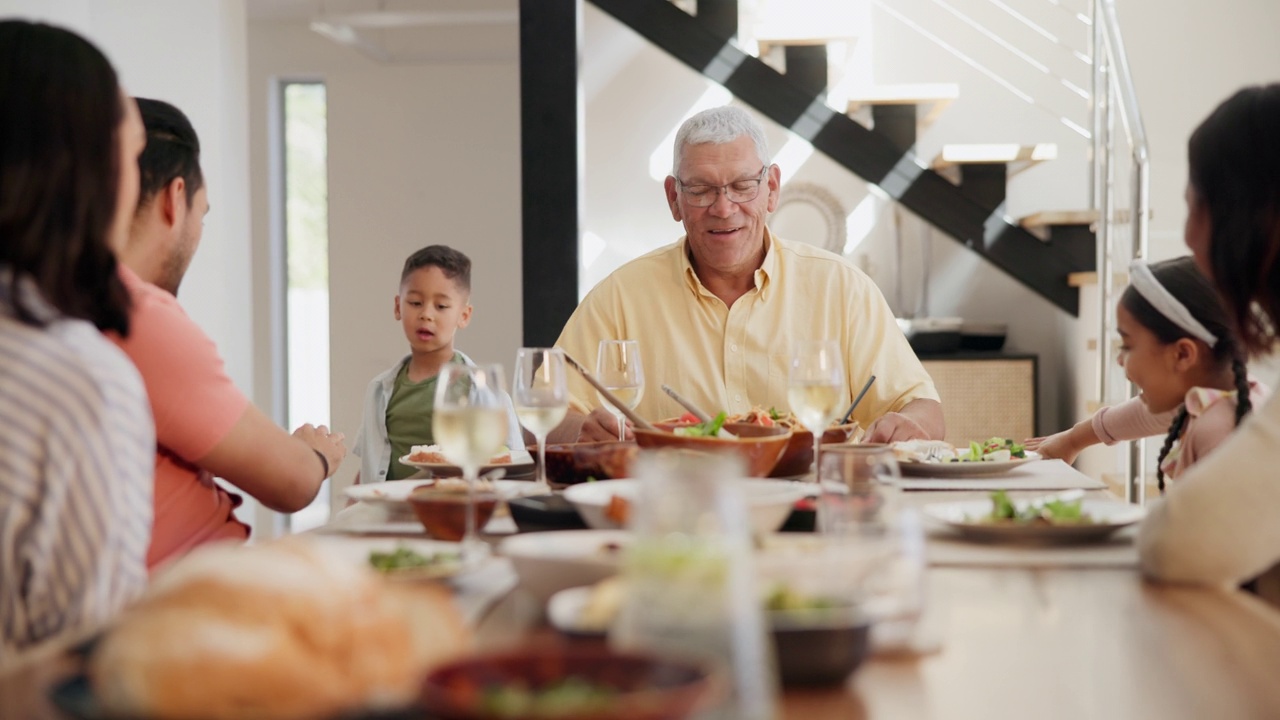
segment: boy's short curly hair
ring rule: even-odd
[[[471,260],[464,253],[444,245],[431,245],[418,250],[408,257],[404,265],[400,281],[402,285],[410,274],[425,267],[437,267],[464,291],[469,292],[471,288]]]

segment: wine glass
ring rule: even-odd
[[[513,389],[513,398],[517,415],[521,424],[535,436],[538,448],[538,469],[537,482],[541,490],[550,492],[545,469],[545,443],[547,435],[563,420],[567,412],[569,401],[566,379],[566,363],[563,351],[558,348],[521,348],[517,355]]]
[[[811,431],[814,437],[814,468],[816,476],[820,467],[819,456],[823,432],[838,416],[845,393],[845,374],[839,347],[834,340],[802,341],[797,343],[791,359],[788,390],[788,399],[791,409],[805,428]]]
[[[486,547],[478,540],[475,513],[475,485],[480,467],[504,447],[507,434],[508,420],[501,365],[471,366],[459,363],[449,363],[442,369],[437,382],[433,420],[434,437],[448,460],[462,469],[467,485],[466,522],[462,545],[463,558],[474,558],[485,553]]]
[[[632,410],[638,405],[643,395],[644,385],[644,374],[637,340],[601,340],[599,344],[596,373],[597,380],[616,397]],[[617,419],[619,436],[619,440],[625,440],[625,415],[606,400],[602,394],[598,394],[601,402]]]

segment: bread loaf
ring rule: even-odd
[[[90,658],[90,677],[96,694],[107,714],[165,719],[281,719],[329,717],[355,709],[391,707],[412,702],[428,669],[467,650],[470,638],[446,588],[386,582],[370,570],[324,556],[315,540],[292,538],[258,546],[214,545],[202,548],[157,574],[148,593],[106,635]]]

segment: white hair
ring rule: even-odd
[[[685,145],[714,144],[724,144],[732,142],[743,136],[750,137],[755,146],[758,156],[766,166],[770,164],[768,147],[763,128],[747,111],[735,106],[721,106],[697,113],[683,123],[676,134],[674,145],[672,175],[677,176],[682,161]]]

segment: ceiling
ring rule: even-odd
[[[454,61],[471,62],[515,59],[518,48],[519,0],[247,0],[247,14],[251,23],[304,23],[317,34],[384,64],[421,64]]]

